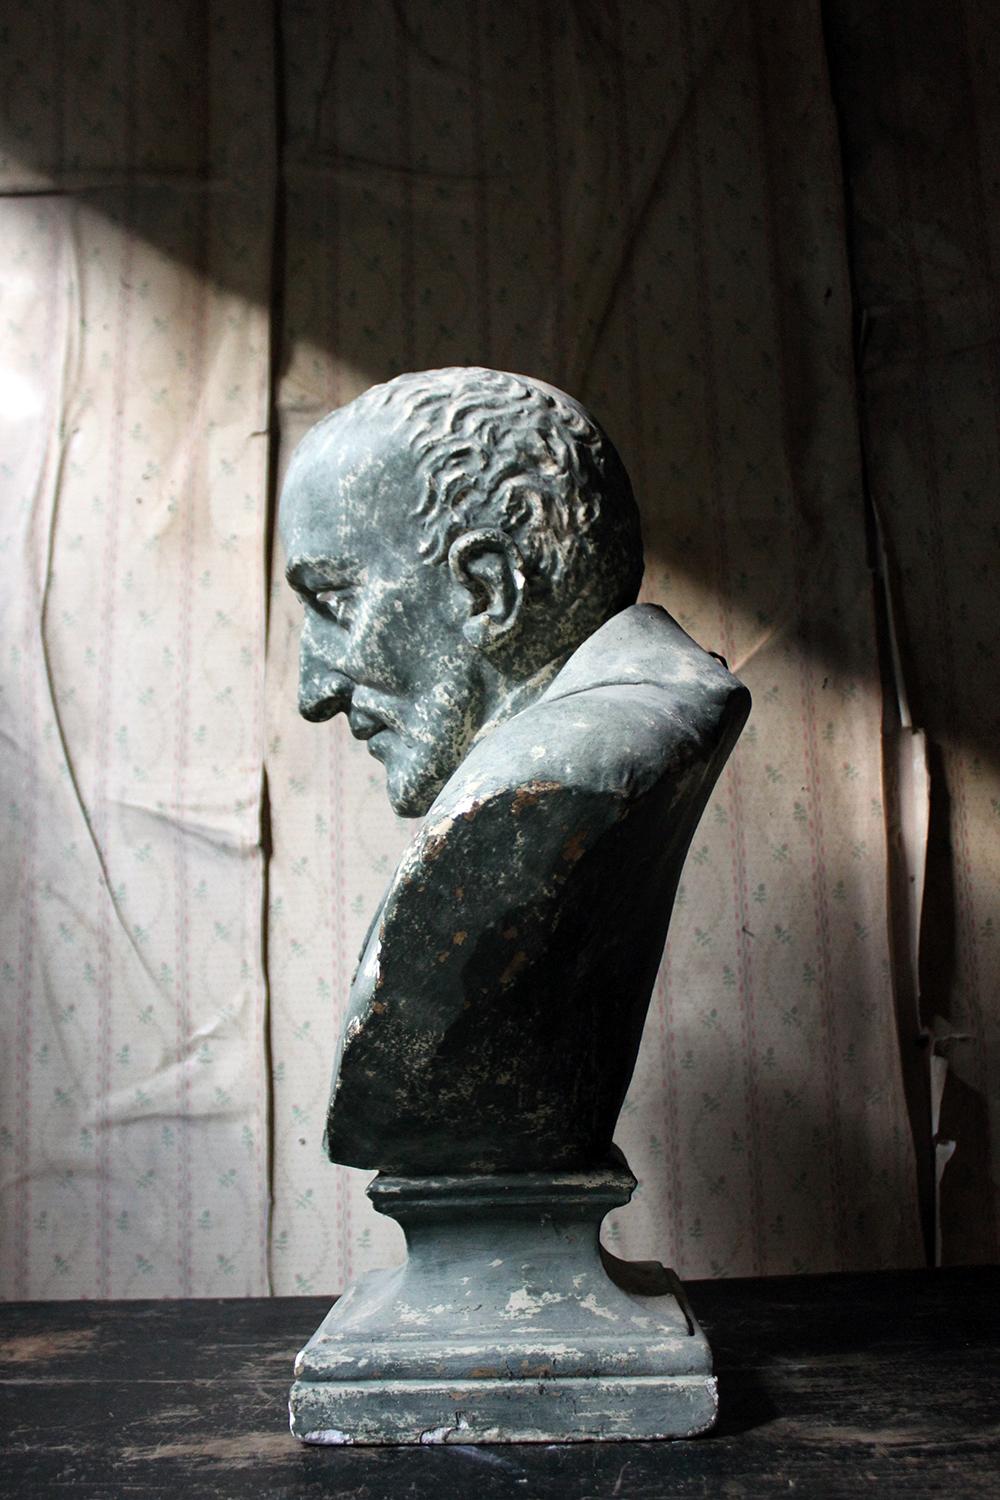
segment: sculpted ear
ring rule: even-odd
[[[463,634],[470,643],[485,651],[511,640],[520,626],[525,584],[520,553],[515,543],[501,531],[480,529],[464,533],[453,542],[448,552],[448,564],[453,577],[469,593],[469,616],[463,625]]]

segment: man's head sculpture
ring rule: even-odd
[[[403,816],[423,815],[476,740],[537,696],[573,651],[603,623],[635,600],[643,570],[639,519],[629,480],[616,450],[592,418],[570,397],[539,381],[483,368],[454,368],[404,375],[370,390],[314,426],[291,459],[280,510],[288,579],[305,604],[300,667],[300,712],[316,721],[347,712],[352,731],[385,766],[390,803]]]
[[[305,602],[299,709],[311,720],[343,713],[386,769],[390,802],[403,815],[429,814],[396,869],[370,930],[348,998],[327,1123],[327,1150],[334,1161],[401,1174],[575,1167],[604,1161],[632,1069],[683,859],[705,801],[747,714],[747,692],[657,606],[635,604],[642,564],[638,517],[627,475],[611,443],[577,402],[540,382],[479,368],[406,375],[372,390],[313,428],[296,451],[286,480],[281,517],[289,580]]]

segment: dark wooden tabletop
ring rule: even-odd
[[[979,1269],[688,1283],[689,1297],[713,1344],[720,1382],[721,1422],[713,1435],[686,1442],[425,1448],[307,1448],[288,1435],[285,1403],[293,1355],[315,1328],[329,1303],[323,1298],[8,1304],[0,1308],[0,1495],[25,1497],[260,1497],[327,1496],[443,1500],[450,1496],[649,1500],[663,1496],[759,1497],[768,1496],[1000,1496],[1000,1269]]]

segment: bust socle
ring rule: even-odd
[[[486,369],[460,368],[405,375],[369,391],[310,430],[292,457],[280,507],[288,579],[304,603],[299,707],[309,720],[347,713],[352,732],[385,767],[389,802],[403,816],[428,815],[392,878],[363,948],[336,1060],[325,1143],[332,1160],[397,1175],[587,1169],[608,1162],[614,1125],[632,1072],[684,855],[711,788],[746,718],[750,695],[659,607],[635,604],[643,566],[638,514],[627,475],[611,441],[575,400],[539,381]]]

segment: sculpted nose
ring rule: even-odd
[[[307,611],[300,640],[298,709],[302,717],[313,722],[324,721],[349,710],[355,683],[343,668],[343,632],[323,627],[323,623]]]
[[[300,715],[311,722],[324,721],[349,710],[354,684],[349,679],[329,670],[320,674],[303,673],[300,681],[298,706]]]

